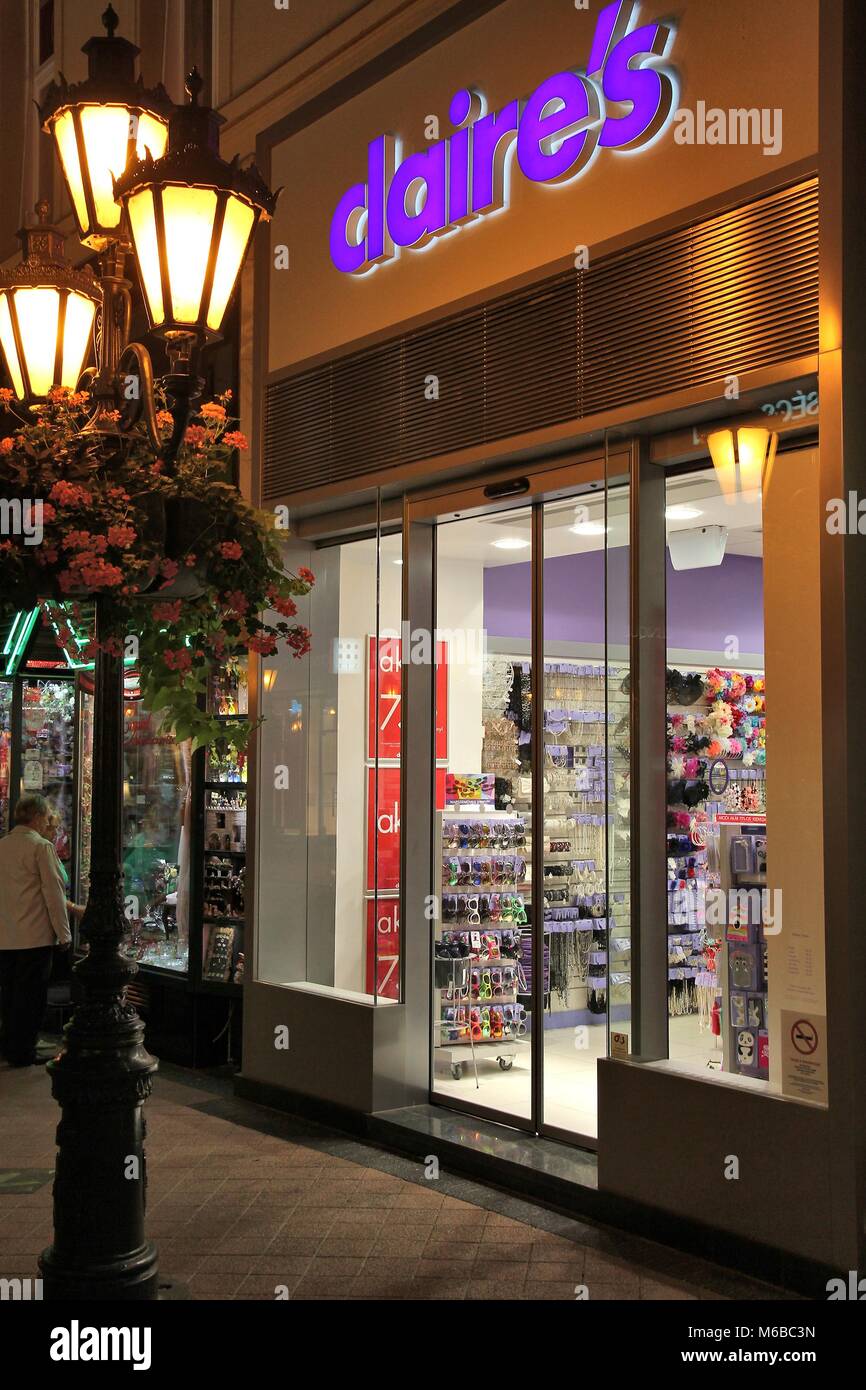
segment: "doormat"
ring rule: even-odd
[[[7,1195],[26,1195],[37,1191],[50,1181],[54,1174],[53,1169],[32,1168],[26,1169],[0,1168],[0,1197]]]

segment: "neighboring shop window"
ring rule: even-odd
[[[817,528],[809,510],[817,454],[807,450],[780,456],[747,475],[742,467],[729,477],[713,468],[669,480],[667,492],[668,557],[667,790],[669,1051],[671,1060],[684,1070],[750,1078],[792,1097],[826,1102],[826,1024],[823,988],[823,929],[820,884],[820,624],[808,607],[817,603]],[[799,734],[792,695],[772,676],[796,670],[802,696]],[[793,534],[799,540],[797,566],[782,558]],[[804,866],[802,848],[814,845],[813,869]],[[805,787],[814,752],[818,774]]]
[[[400,999],[399,905],[401,688],[400,643],[402,552],[400,535],[374,536],[358,540],[291,551],[288,567],[307,566],[316,576],[310,596],[298,600],[299,620],[312,629],[311,651],[298,660],[286,649],[262,660],[259,685],[262,722],[258,758],[257,979],[274,984],[327,987],[362,1002]]]
[[[183,974],[189,966],[189,900],[191,829],[190,783],[192,750],[190,741],[178,742],[174,734],[164,730],[162,713],[150,714],[127,690],[124,708],[123,865],[124,876],[125,950],[139,963]]]
[[[202,911],[202,979],[213,983],[241,985],[244,979],[246,954],[245,935],[247,817],[247,758],[227,732],[225,744],[209,746],[204,755],[204,825]],[[208,704],[212,716],[225,726],[248,712],[247,672],[245,662],[220,671],[209,679]],[[188,895],[178,896],[178,936],[188,921]]]
[[[0,681],[0,834],[4,834],[10,829],[10,787],[11,765],[11,713],[13,686],[10,681]]]

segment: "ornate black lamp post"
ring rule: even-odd
[[[0,284],[0,340],[16,393],[23,399],[45,396],[54,385],[70,384],[63,372],[68,314],[45,315],[45,300],[18,291],[58,285],[66,303],[75,291],[86,306],[101,301],[96,323],[97,363],[90,386],[95,408],[84,434],[110,467],[124,453],[126,432],[143,419],[154,447],[169,467],[174,462],[201,386],[196,363],[200,348],[217,338],[257,224],[272,214],[275,202],[256,170],[224,162],[218,153],[219,116],[198,104],[201,80],[195,72],[188,81],[189,106],[173,108],[162,88],[147,92],[134,78],[135,46],[115,36],[117,17],[110,5],[102,18],[108,35],[88,40],[89,77],[79,85],[52,87],[42,111],[43,128],[54,136],[82,242],[101,253],[99,286],[69,267],[49,273],[29,256],[10,280],[5,298],[16,301],[6,311]],[[144,1025],[126,998],[126,987],[138,968],[123,952],[124,921],[122,899],[123,661],[101,649],[96,656],[90,892],[80,931],[90,950],[75,968],[81,998],[66,1029],[66,1049],[49,1064],[53,1093],[61,1107],[54,1199],[54,1242],[40,1257],[45,1299],[149,1299],[157,1297],[157,1252],[144,1231],[146,1177],[143,1109],[157,1064],[144,1048]],[[165,338],[171,368],[163,382],[175,424],[170,441],[162,444],[156,428],[151,361],[145,348],[129,341],[131,297],[124,266],[133,246],[152,330]],[[96,598],[96,637],[105,637],[106,599]],[[63,241],[46,246],[59,265]]]

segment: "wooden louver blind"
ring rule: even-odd
[[[522,433],[803,356],[818,350],[818,187],[814,179],[596,261],[586,272],[567,272],[366,349],[271,383],[266,390],[262,497],[271,500]],[[439,377],[439,399],[432,411],[423,391],[429,375]]]

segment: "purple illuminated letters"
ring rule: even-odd
[[[453,134],[401,160],[397,142],[392,135],[381,135],[368,146],[367,181],[350,187],[338,202],[330,226],[330,257],[338,270],[359,275],[397,256],[401,247],[418,249],[440,236],[506,206],[509,156],[515,151],[519,171],[532,182],[557,185],[583,173],[600,149],[635,150],[646,146],[662,131],[674,108],[675,80],[664,64],[673,30],[660,21],[637,25],[638,0],[615,0],[599,13],[586,71],[566,69],[544,80],[526,100],[513,99],[496,112],[485,113],[483,100],[475,91],[459,90],[448,107]]]

